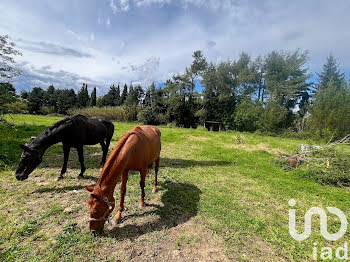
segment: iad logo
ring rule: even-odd
[[[304,232],[300,234],[296,231],[296,209],[289,209],[289,232],[292,237],[296,240],[301,241],[307,239],[311,234],[312,220],[312,216],[316,214],[320,216],[320,231],[322,235],[326,240],[330,241],[334,241],[338,240],[343,237],[346,232],[347,228],[347,219],[345,215],[342,211],[335,207],[327,207],[327,210],[331,213],[336,215],[340,219],[341,225],[339,230],[335,233],[329,233],[327,230],[327,215],[325,211],[321,208],[317,207],[311,207],[306,213],[304,219]],[[344,243],[344,247],[340,247],[336,249],[335,256],[339,259],[348,259],[348,247],[347,243]],[[322,247],[321,252],[320,259],[332,259],[333,255],[333,250],[329,247]],[[317,243],[314,243],[313,253],[313,257],[316,261],[317,257]],[[296,203],[294,199],[290,199],[288,203],[290,207],[295,207]],[[342,252],[344,254],[339,254]]]
[[[317,207],[312,207],[306,212],[304,222],[305,220],[304,229],[304,233],[300,234],[296,232],[296,221],[295,216],[296,212],[295,209],[289,209],[289,232],[292,237],[296,240],[301,241],[306,239],[310,236],[311,232],[312,220],[312,216],[317,213],[320,217],[320,231],[322,235],[325,239],[330,241],[334,241],[338,240],[343,237],[346,232],[347,228],[347,220],[345,215],[342,211],[335,207],[327,207],[327,210],[331,213],[337,215],[341,222],[341,227],[337,233],[328,233],[327,228],[327,215],[325,211],[321,208]],[[293,207],[297,204],[294,199],[289,199],[289,206]]]

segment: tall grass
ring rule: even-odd
[[[106,107],[90,107],[79,109],[72,109],[68,110],[69,115],[80,114],[84,115],[87,117],[99,117],[106,118],[112,120],[124,122],[129,122],[138,120],[137,119],[137,115],[140,109],[136,106],[119,106],[111,107],[113,106],[108,106]]]

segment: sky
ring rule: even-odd
[[[175,74],[183,72],[186,66],[191,64],[193,51],[202,50],[208,61],[217,62],[229,59],[236,59],[243,50],[253,57],[264,55],[273,50],[281,50],[292,51],[298,48],[302,51],[308,51],[310,58],[306,66],[311,73],[319,72],[328,54],[334,55],[340,64],[340,68],[349,76],[350,68],[350,1],[346,0],[331,1],[317,0],[272,1],[256,0],[110,0],[16,0],[0,0],[0,33],[9,35],[23,55],[16,58],[16,66],[22,70],[22,76],[13,81],[17,89],[29,90],[36,85],[46,89],[51,84],[58,88],[71,88],[78,90],[83,83],[87,83],[90,90],[96,85],[98,96],[106,93],[111,84],[140,84],[145,88],[153,82],[160,84]]]

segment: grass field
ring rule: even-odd
[[[17,181],[14,176],[15,166],[21,152],[18,144],[29,141],[30,136],[36,135],[61,118],[44,116],[14,115],[16,130],[0,129],[0,160],[3,166],[0,173],[0,261],[7,261],[148,261],[163,261],[167,260],[188,261],[311,261],[314,241],[318,247],[327,246],[335,248],[349,241],[349,230],[342,239],[334,242],[326,242],[319,233],[319,219],[315,216],[311,237],[298,243],[288,233],[288,200],[292,198],[296,200],[297,225],[300,233],[304,225],[304,214],[312,206],[325,207],[334,206],[342,210],[350,218],[350,194],[349,189],[322,185],[301,175],[297,170],[285,171],[277,160],[279,156],[292,153],[303,143],[314,143],[310,141],[265,136],[256,134],[233,132],[211,132],[187,129],[161,127],[162,137],[161,168],[159,172],[159,191],[155,194],[151,193],[153,177],[153,170],[146,181],[146,207],[142,209],[138,204],[140,194],[138,173],[129,174],[123,219],[120,225],[107,224],[104,235],[95,237],[88,232],[88,193],[82,186],[86,184],[93,185],[99,177],[98,165],[102,152],[99,146],[85,146],[86,180],[78,180],[79,166],[76,151],[72,149],[68,166],[68,172],[63,180],[56,182],[61,167],[63,157],[61,144],[53,146],[45,153],[43,163],[23,182]],[[110,151],[124,132],[137,124],[131,123],[115,123],[115,132]],[[328,232],[336,232],[340,224],[336,217],[328,215]],[[119,201],[119,189],[117,185],[114,197]]]

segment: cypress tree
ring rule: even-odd
[[[94,107],[92,106],[96,106],[96,88],[95,86],[91,94],[90,105],[90,106]]]
[[[123,105],[128,95],[127,85],[125,83],[121,97],[121,100],[120,105]]]

